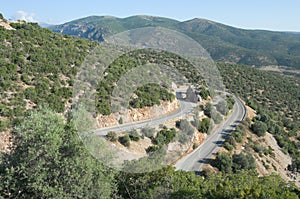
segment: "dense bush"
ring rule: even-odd
[[[221,123],[223,118],[222,117],[218,111],[216,109],[211,103],[206,103],[205,107],[204,108],[204,114],[208,117],[210,118],[217,124]],[[226,107],[226,104],[224,104],[224,111],[228,111]],[[217,108],[222,109],[218,104],[217,107]]]
[[[167,144],[169,144],[174,138],[176,134],[176,130],[173,128],[169,129],[165,128],[161,130],[157,133],[157,134],[155,138],[152,139],[153,144],[161,146]]]
[[[165,89],[159,85],[155,84],[148,84],[141,87],[140,87],[134,92],[137,96],[137,98],[133,99],[129,102],[130,106],[134,108],[142,108],[147,106],[160,105],[160,100],[166,101],[170,101],[172,102],[175,98],[174,94],[170,93]]]
[[[226,173],[230,172],[234,172],[236,173],[243,170],[248,170],[255,169],[256,167],[255,160],[251,154],[248,154],[246,155],[242,153],[238,154],[234,154],[233,153],[232,158],[229,153],[218,153],[217,157],[216,158],[213,163],[213,165],[219,169],[221,171]]]
[[[242,170],[246,170],[255,169],[256,167],[255,160],[251,154],[248,154],[246,155],[242,153],[238,154],[234,154],[232,158],[233,163],[232,167],[234,172],[237,172]]]
[[[215,167],[219,169],[219,171],[225,172],[226,173],[230,173],[232,170],[232,160],[229,154],[227,153],[218,153],[218,154],[213,164]]]
[[[255,121],[255,122],[251,127],[252,130],[256,135],[261,136],[265,136],[266,134],[267,129],[267,125],[264,123],[260,121]]]
[[[208,133],[210,129],[211,124],[211,120],[209,118],[205,118],[200,121],[199,122],[198,127],[198,131],[204,133]]]
[[[229,110],[229,109],[225,100],[221,100],[216,106],[217,111],[219,112],[223,115],[227,115],[227,114]]]

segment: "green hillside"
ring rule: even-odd
[[[10,24],[14,30],[8,30],[0,26],[0,132],[9,129],[13,137],[14,144],[10,152],[0,152],[0,198],[136,198],[287,198],[295,199],[300,197],[300,190],[292,183],[288,183],[277,175],[259,177],[255,170],[241,170],[236,173],[214,173],[206,172],[200,177],[193,172],[177,171],[170,166],[148,173],[130,173],[118,171],[108,167],[91,155],[84,144],[83,140],[91,145],[105,148],[106,144],[97,142],[98,137],[93,136],[81,139],[77,133],[78,126],[74,125],[74,119],[71,114],[61,114],[70,107],[75,77],[84,59],[94,48],[99,42],[54,33],[33,23],[20,22]],[[293,156],[293,163],[289,169],[299,169],[300,162],[299,157],[299,84],[296,79],[267,72],[262,72],[254,68],[231,65],[220,63],[218,66],[224,78],[224,83],[231,92],[243,97],[248,104],[257,110],[260,116],[255,119],[263,122],[268,126],[282,148]],[[134,56],[147,56],[155,62],[173,62],[175,67],[187,76],[191,82],[198,82],[200,78],[193,73],[193,69],[179,57],[166,52],[136,51]],[[107,70],[110,74],[110,78],[105,79],[106,86],[111,86],[125,69],[122,64],[129,62],[130,56],[126,54],[114,62]],[[145,93],[150,93],[154,96],[170,99],[174,97],[159,87],[150,85],[153,90],[149,92],[149,85],[137,89],[137,95],[150,99]],[[134,67],[137,61],[143,61],[143,59],[132,59],[132,63],[127,67]],[[172,26],[173,22],[166,19],[156,23],[163,23]],[[145,106],[139,101],[133,101],[133,106]],[[109,159],[109,152],[102,157]],[[160,59],[154,59],[158,54]]]
[[[261,71],[251,67],[220,63],[219,62],[218,67],[223,77],[225,85],[230,92],[234,93],[243,98],[247,105],[256,110],[257,116],[254,120],[266,123],[267,131],[274,135],[280,147],[293,158],[293,162],[289,169],[292,170],[300,171],[300,111],[300,87],[299,89],[300,81],[296,78],[286,77],[277,73]]]
[[[57,112],[63,113],[72,95],[73,90],[72,85],[79,66],[83,61],[88,52],[95,46],[96,42],[86,40],[65,35],[55,34],[47,29],[40,28],[37,24],[21,22],[10,25],[16,30],[10,30],[0,27],[0,46],[1,44],[0,67],[0,131],[17,123],[22,116],[26,115],[27,110],[41,106],[47,106]]]
[[[0,132],[19,123],[23,116],[27,114],[28,110],[46,106],[58,113],[63,113],[71,107],[73,94],[73,86],[75,82],[75,77],[81,65],[86,57],[96,46],[97,42],[54,33],[47,29],[40,28],[37,24],[21,22],[9,24],[16,30],[10,30],[0,27],[1,52],[0,59],[0,89],[1,93],[0,104]],[[126,55],[114,61],[104,73],[110,73],[94,88],[97,89],[96,112],[107,115],[111,113],[110,100],[113,90],[113,86],[122,75],[132,68],[137,66],[142,62],[146,63],[147,59],[152,59],[152,62],[159,63],[160,53],[135,52],[134,56]],[[139,88],[135,91],[139,98],[130,102],[131,107],[142,108],[146,106],[151,106],[155,104],[160,104],[160,100],[167,101],[172,101],[175,97],[164,88],[155,86],[148,86],[144,88]],[[190,76],[192,70],[186,67],[188,63],[177,57],[169,53],[165,53],[164,63],[170,64],[171,61],[176,67],[185,66],[179,70],[188,77],[191,81],[199,76]],[[151,98],[147,99],[150,95],[146,93],[151,92]],[[144,55],[144,58],[138,58]]]
[[[93,16],[72,21],[61,25],[53,26],[50,29],[56,32],[102,41],[109,36],[127,30],[144,27],[155,26],[160,26],[182,32],[199,42],[211,55],[215,61],[229,62],[241,64],[260,66],[271,65],[288,66],[292,68],[300,69],[300,35],[283,32],[276,32],[260,30],[245,30],[232,27],[204,19],[194,19],[182,22],[166,18],[146,16],[134,16],[126,18],[102,17]]]

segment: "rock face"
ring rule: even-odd
[[[189,86],[186,92],[186,99],[190,101],[191,102],[197,103],[197,102],[201,101],[201,100],[200,96],[196,94],[195,89],[193,87]]]
[[[15,30],[15,29],[11,27],[9,23],[1,19],[0,20],[0,26],[1,26],[8,30]]]
[[[179,159],[187,154],[192,152],[194,150],[194,146],[198,146],[201,144],[202,144],[206,137],[206,134],[205,134],[198,132],[195,128],[195,132],[191,140],[188,141],[184,143],[183,144],[178,141],[172,142],[169,145],[168,143],[167,156],[167,162],[168,164],[172,164],[175,163]]]
[[[137,121],[149,119],[161,116],[162,115],[167,114],[172,112],[178,108],[178,102],[179,101],[175,100],[172,102],[161,102],[161,105],[156,105],[152,107],[138,108],[129,110],[130,117],[132,122]]]
[[[109,115],[99,115],[97,118],[97,128],[113,126],[119,124],[120,118],[124,124],[125,123],[126,123],[138,121],[145,120],[158,117],[172,112],[178,109],[178,101],[176,98],[173,102],[165,101],[161,101],[161,105],[155,105],[151,107],[149,107],[130,109],[125,113],[121,115],[119,114],[121,113],[113,113]]]
[[[99,115],[97,118],[97,127],[99,128],[113,126],[117,125],[118,123],[116,114],[113,114],[113,113],[109,115]]]

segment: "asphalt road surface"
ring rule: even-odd
[[[191,153],[181,159],[175,164],[176,170],[193,171],[197,172],[201,170],[202,166],[209,161],[211,156],[218,151],[219,148],[223,145],[224,141],[236,127],[243,119],[246,113],[246,108],[239,99],[235,97],[236,102],[234,106],[233,111],[230,116],[215,129],[213,131],[209,137],[196,149]]]
[[[182,117],[188,114],[193,111],[197,104],[182,100],[179,100],[179,108],[175,111],[171,113],[157,118],[130,123],[121,124],[119,125],[110,127],[102,128],[93,131],[97,135],[103,136],[107,134],[107,133],[111,131],[116,132],[122,132],[129,131],[133,129],[139,129],[148,126],[155,126],[163,123],[167,121]]]

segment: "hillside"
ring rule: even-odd
[[[26,114],[28,110],[42,106],[47,106],[59,113],[63,113],[70,104],[70,100],[72,96],[72,85],[78,68],[90,50],[95,46],[96,42],[86,40],[65,35],[55,34],[47,29],[40,28],[37,24],[31,23],[20,22],[18,23],[10,23],[8,28],[0,27],[0,44],[1,48],[0,67],[0,132],[19,123]]]
[[[235,93],[245,101],[247,105],[254,109],[256,113],[256,117],[250,118],[253,120],[248,122],[248,127],[255,133],[257,129],[256,129],[254,124],[259,124],[264,129],[265,133],[256,133],[263,141],[266,131],[273,135],[277,142],[277,143],[285,154],[289,154],[292,158],[292,163],[287,169],[291,171],[300,172],[300,123],[300,98],[299,79],[290,77],[286,77],[278,73],[262,71],[250,67],[219,63],[218,67],[224,79],[224,84],[230,92]],[[258,147],[257,143],[251,146],[254,147]],[[247,141],[253,144],[252,141]]]
[[[89,52],[91,52],[97,44],[97,42],[54,33],[47,29],[40,28],[36,23],[26,23],[21,21],[16,23],[7,23],[2,22],[3,26],[0,27],[0,43],[2,51],[0,58],[0,76],[0,89],[1,93],[0,104],[0,132],[17,124],[22,117],[26,115],[28,110],[46,106],[59,113],[65,113],[71,106],[73,94],[73,86],[75,82],[75,77],[81,65]],[[111,67],[106,71],[115,75],[117,71],[121,73],[109,80],[107,76],[98,86],[97,90],[102,91],[104,88],[105,92],[99,92],[97,96],[102,103],[97,104],[97,112],[107,115],[111,113],[110,109],[108,105],[111,93],[113,89],[111,85],[115,83],[121,75],[131,68],[136,66],[141,61],[137,58],[130,66],[126,61],[131,58],[124,56],[119,59],[119,65],[113,63]],[[144,95],[146,91],[142,91],[141,88],[136,91],[140,97],[136,101],[131,103],[131,107],[142,108],[146,106],[159,105],[161,100],[165,101],[174,99],[174,96],[161,87],[151,87],[143,89],[151,92],[151,98],[145,99],[149,94]],[[122,67],[126,64],[126,68]]]
[[[3,53],[1,55],[1,94],[0,117],[0,130],[3,131],[16,125],[21,122],[23,117],[27,115],[29,109],[47,106],[56,112],[63,113],[70,107],[73,89],[74,77],[85,56],[96,46],[97,42],[90,41],[53,33],[49,30],[40,28],[37,24],[21,22],[19,23],[5,24],[8,29],[0,28]],[[269,132],[274,134],[281,147],[293,157],[295,168],[299,167],[299,148],[297,140],[299,140],[299,95],[299,83],[297,79],[284,77],[275,73],[265,72],[246,67],[240,67],[233,65],[225,65],[220,63],[219,68],[224,78],[224,83],[232,93],[236,93],[244,99],[248,105],[269,120],[257,118],[268,124]],[[118,77],[140,62],[150,59],[155,63],[158,56],[157,52],[138,51],[131,55],[123,55],[110,66],[106,72],[114,74],[113,78],[104,78],[97,89],[102,91],[97,94],[101,103],[96,104],[98,112],[105,115],[112,113],[108,104],[113,87]],[[153,86],[153,90],[141,87],[136,92],[140,97],[130,102],[131,106],[137,108],[159,104],[159,99],[170,100],[174,97],[167,93],[165,89]],[[184,60],[165,52],[163,62],[168,63],[172,61],[172,65],[185,74],[193,74],[192,70]],[[166,19],[156,20],[145,16],[143,20],[150,20],[173,27],[176,21]],[[199,81],[200,76],[186,75],[192,82]],[[126,63],[126,68],[120,67],[130,60],[134,62]],[[118,21],[118,18],[108,17],[113,21]],[[135,62],[131,60],[132,56],[136,58]],[[152,95],[149,99],[149,90]]]
[[[0,64],[0,136],[4,133],[11,133],[14,137],[14,145],[5,152],[0,152],[0,198],[159,198],[266,198],[299,198],[300,190],[293,183],[289,183],[276,175],[259,176],[253,168],[235,168],[236,172],[222,172],[214,173],[206,172],[201,178],[193,172],[176,171],[170,166],[146,173],[129,173],[109,168],[94,157],[83,143],[84,140],[91,146],[100,147],[96,141],[99,137],[93,137],[82,139],[78,136],[78,127],[74,123],[74,115],[65,113],[71,106],[75,77],[84,59],[99,43],[97,42],[55,33],[39,27],[36,23],[27,23],[23,21],[12,23],[3,20],[0,26],[0,43],[1,47]],[[289,169],[299,171],[299,83],[297,79],[282,76],[279,74],[261,71],[249,67],[220,63],[218,67],[224,79],[224,83],[230,91],[242,97],[247,104],[256,110],[258,116],[248,123],[262,122],[268,127],[267,131],[273,134],[283,151],[292,157],[292,164]],[[136,67],[138,61],[143,61],[147,58],[155,62],[168,62],[187,76],[191,82],[199,82],[200,77],[195,75],[192,67],[179,57],[167,52],[159,52],[142,50],[119,57],[107,70],[111,74],[110,78],[106,78],[99,86],[105,99],[111,96],[110,90],[112,85],[127,69],[122,65],[132,58],[132,63],[125,66],[130,67]],[[136,94],[140,99],[132,99],[131,103],[132,107],[141,107],[158,102],[157,99],[170,99],[174,98],[164,88],[151,85],[147,85],[136,90]],[[161,146],[165,146],[173,139],[181,139],[192,131],[183,128],[182,123],[188,126],[186,120],[181,120],[180,125],[181,130],[164,127],[158,132],[153,132],[151,128],[146,133],[158,147],[150,147],[149,150],[159,150]],[[144,139],[133,133],[122,138],[123,146],[137,139]],[[199,130],[208,129],[207,122],[196,120]],[[112,158],[109,150],[106,154],[99,154],[104,159]],[[170,26],[176,22],[165,20],[156,23],[164,23]],[[211,109],[213,105],[202,107],[203,111]],[[146,165],[150,165],[148,159],[145,159]],[[149,158],[155,163],[159,160]],[[150,98],[151,93],[151,101],[143,101]],[[235,133],[236,138],[241,134]]]
[[[108,16],[93,16],[76,20],[60,25],[49,27],[55,32],[87,38],[100,41],[104,41],[109,36],[124,31],[137,28],[153,26],[160,26],[181,32],[189,36],[200,43],[211,55],[215,61],[229,62],[241,64],[260,66],[272,65],[285,66],[296,69],[300,69],[300,35],[291,33],[266,31],[262,30],[245,30],[232,27],[204,19],[194,19],[182,22],[167,18],[147,16],[134,16],[126,18],[119,18]]]

